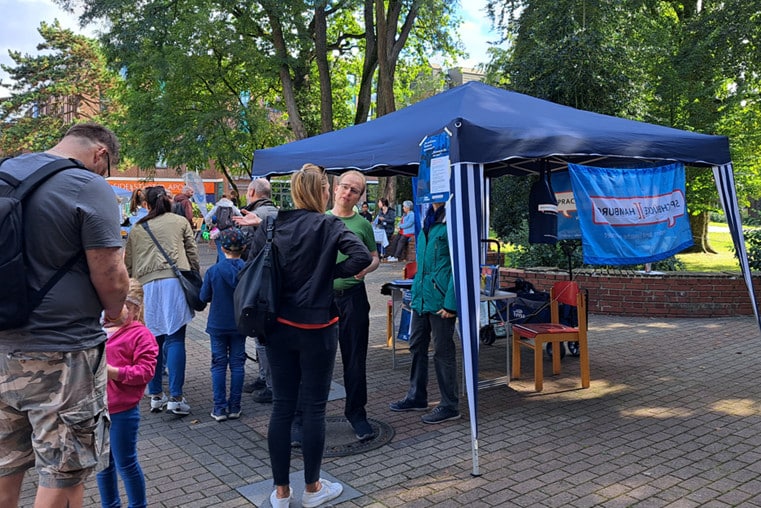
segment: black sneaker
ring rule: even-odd
[[[454,409],[445,408],[438,406],[429,413],[423,416],[422,416],[421,420],[425,423],[430,424],[435,424],[460,418],[460,412]]]
[[[271,389],[266,388],[258,393],[254,395],[253,400],[258,403],[272,403],[272,397],[273,395]]]
[[[352,424],[356,437],[360,441],[365,441],[370,439],[374,437],[374,432],[372,427],[367,420],[362,420]]]
[[[399,401],[394,402],[389,405],[389,409],[396,412],[419,411],[424,411],[428,409],[427,403],[418,403],[410,400],[406,398]]]
[[[242,391],[246,393],[252,393],[258,390],[262,390],[262,389],[266,388],[266,381],[261,378],[257,378],[255,381],[251,382],[244,383]]]

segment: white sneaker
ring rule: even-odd
[[[188,415],[190,411],[190,407],[187,403],[184,397],[180,400],[175,399],[177,398],[172,397],[167,404],[167,411],[177,415]]]
[[[278,498],[276,490],[271,493],[270,502],[273,508],[288,508],[292,499],[292,494],[287,498]]]
[[[340,496],[343,490],[343,486],[339,483],[333,483],[324,479],[320,479],[321,487],[319,491],[312,493],[305,491],[302,497],[302,506],[306,508],[313,508],[319,506]]]
[[[395,257],[392,256],[387,258],[387,262],[398,262],[398,259]]]
[[[163,393],[159,395],[155,395],[151,396],[150,407],[150,412],[154,413],[158,413],[162,411],[169,401],[168,397]]]

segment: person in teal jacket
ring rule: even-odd
[[[440,393],[440,401],[437,407],[422,417],[424,423],[435,424],[460,418],[458,392],[456,353],[454,334],[457,307],[447,234],[444,203],[434,203],[425,217],[422,230],[417,239],[417,271],[411,288],[411,307],[412,311],[411,334],[409,343],[412,360],[410,375],[410,387],[405,398],[389,405],[391,411],[424,411],[428,409],[427,383],[428,379],[428,350],[432,338],[434,349],[434,366]]]

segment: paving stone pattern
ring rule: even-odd
[[[382,283],[401,276],[402,264],[385,263],[367,279],[371,303],[371,344],[368,361],[369,416],[392,425],[396,434],[389,444],[361,454],[324,459],[323,470],[363,494],[339,506],[386,507],[410,506],[625,507],[761,506],[761,405],[758,374],[761,355],[761,336],[752,318],[654,320],[656,319],[590,315],[591,389],[579,389],[578,359],[568,356],[563,360],[561,376],[553,376],[549,360],[545,357],[545,388],[541,394],[533,393],[531,354],[524,354],[523,379],[478,392],[480,476],[472,476],[471,438],[466,397],[461,398],[462,419],[438,425],[423,425],[419,413],[392,413],[387,404],[404,396],[408,386],[408,366],[392,369],[390,349],[386,345],[386,296],[379,294]],[[212,421],[208,338],[205,332],[205,313],[200,313],[188,328],[186,394],[193,412],[187,417],[148,413],[148,399],[143,400],[139,450],[151,507],[226,507],[253,506],[235,489],[271,478],[265,434],[272,405],[257,404],[245,393],[242,419],[219,423]],[[504,375],[506,339],[498,339],[494,346],[483,346],[480,355],[484,367],[480,376]],[[35,474],[27,474],[21,505],[33,506]],[[94,478],[87,481],[85,506],[100,506]],[[439,396],[432,367],[429,384],[431,408]],[[342,416],[343,399],[329,402],[328,415]],[[201,245],[205,266],[213,262],[216,254],[206,243]],[[343,382],[340,356],[335,369],[335,382]],[[248,380],[253,377],[258,365],[247,362]],[[303,469],[299,456],[294,454],[293,470]]]

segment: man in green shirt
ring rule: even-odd
[[[366,179],[360,172],[352,170],[340,175],[334,189],[334,207],[326,213],[341,218],[348,229],[357,235],[371,252],[373,260],[369,267],[352,278],[338,279],[334,280],[334,298],[339,310],[339,343],[344,370],[344,382],[346,393],[345,416],[352,426],[358,440],[366,440],[374,437],[374,432],[368,421],[365,407],[367,402],[366,365],[369,337],[369,313],[370,307],[364,282],[364,276],[378,268],[380,262],[371,223],[355,211],[355,207],[364,193],[366,186]],[[340,262],[346,257],[340,252],[336,262]]]

